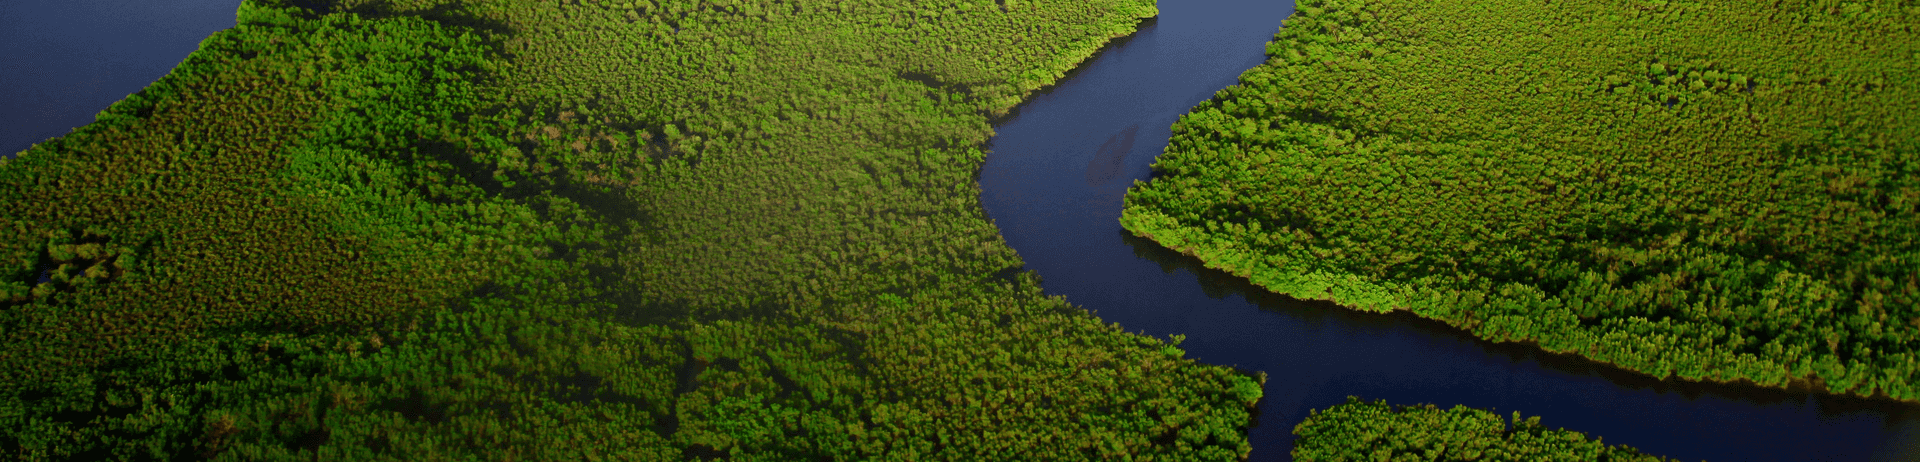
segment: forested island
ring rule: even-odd
[[[1050,459],[1235,460],[1249,452],[1244,434],[1263,376],[1185,359],[1177,346],[1107,324],[1057,297],[1046,297],[980,210],[975,175],[991,120],[1156,12],[1149,1],[307,1],[247,0],[235,28],[215,34],[170,74],[67,135],[37,144],[0,167],[6,300],[0,316],[0,451],[23,460],[456,460],[1046,460]]]
[[[1661,378],[1788,387],[1912,403],[1920,395],[1920,105],[1920,11],[1903,2],[1783,1],[1314,1],[1303,1],[1268,48],[1271,59],[1182,118],[1152,180],[1130,189],[1122,220],[1127,229],[1279,293],[1376,312],[1407,310],[1497,342],[1526,342]]]

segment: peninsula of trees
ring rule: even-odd
[[[974,181],[991,120],[1157,11],[1143,0],[314,0],[245,0],[235,28],[215,34],[165,78],[100,113],[98,120],[0,165],[0,457],[24,460],[709,460],[1048,460],[1053,459],[1236,460],[1250,451],[1244,432],[1264,378],[1187,359],[1175,345],[1123,331],[1042,290],[982,213]]]
[[[1283,294],[1371,311],[1408,310],[1495,341],[1534,342],[1547,351],[1577,354],[1661,378],[1811,387],[1835,393],[1920,401],[1920,80],[1920,11],[1909,3],[1884,1],[1402,0],[1305,0],[1267,48],[1270,59],[1181,119],[1152,179],[1129,190],[1122,221],[1126,229]]]
[[[1298,439],[1291,456],[1298,462],[1425,461],[1639,462],[1662,462],[1670,459],[1644,454],[1624,445],[1608,445],[1579,433],[1545,426],[1538,415],[1524,419],[1516,411],[1509,421],[1489,411],[1458,406],[1444,410],[1432,405],[1392,406],[1383,401],[1367,402],[1350,396],[1347,403],[1316,411],[1293,429]]]

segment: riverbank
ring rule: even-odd
[[[4,344],[7,445],[36,457],[199,457],[368,459],[753,457],[950,459],[1132,456],[1184,460],[1236,460],[1248,453],[1243,430],[1261,393],[1255,377],[1192,361],[1161,341],[1125,332],[1040,289],[979,209],[973,178],[991,117],[1155,13],[1151,4],[1135,1],[793,5],[591,2],[244,4],[236,28],[217,35],[165,79],[110,109],[106,118],[0,165],[13,258]]]
[[[1915,402],[1920,308],[1909,236],[1918,228],[1907,197],[1916,189],[1905,168],[1919,124],[1902,109],[1920,104],[1907,73],[1914,44],[1894,38],[1914,21],[1907,11],[1846,12],[1809,10],[1786,22],[1753,8],[1672,4],[1618,15],[1621,4],[1594,2],[1552,8],[1493,1],[1461,6],[1307,3],[1268,48],[1272,60],[1182,119],[1153,181],[1129,192],[1123,223],[1128,229],[1280,293],[1376,312],[1406,309],[1495,341],[1534,342],[1548,351],[1580,355],[1657,377],[1778,387],[1814,385],[1830,392]],[[1451,18],[1464,32],[1414,33],[1432,18]],[[1766,42],[1762,37],[1799,37],[1791,43],[1750,48],[1729,43]],[[1536,32],[1545,24],[1568,25],[1555,35]]]
[[[1801,391],[1671,381],[1513,343],[1497,343],[1411,313],[1381,315],[1280,295],[1127,232],[1119,226],[1125,188],[1135,181],[1157,181],[1149,165],[1163,153],[1177,119],[1267,59],[1265,49],[1291,5],[1264,1],[1198,0],[1160,5],[1161,17],[1131,40],[1108,51],[1056,88],[1022,106],[1017,117],[999,126],[980,179],[986,211],[1050,294],[1063,296],[1128,329],[1163,338],[1185,335],[1181,348],[1200,361],[1270,372],[1257,424],[1249,429],[1253,460],[1285,460],[1296,439],[1290,428],[1314,410],[1339,405],[1350,395],[1398,404],[1431,403],[1540,415],[1557,426],[1679,460],[1896,460],[1912,451],[1916,408],[1900,403]],[[1134,148],[1121,157],[1101,148],[1119,144],[1134,126]],[[1117,178],[1095,185],[1088,178],[1103,179],[1110,158],[1123,157]]]

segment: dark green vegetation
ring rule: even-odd
[[[1250,407],[1261,395],[1259,378],[1186,360],[1175,346],[1122,331],[1041,290],[980,211],[973,177],[990,120],[1156,10],[1141,0],[1001,1],[297,1],[248,1],[241,6],[238,27],[216,34],[170,75],[103,112],[97,122],[36,146],[0,167],[0,240],[6,298],[0,316],[0,454],[25,460],[116,459],[662,460],[687,458],[883,460],[1113,458],[1226,461],[1245,457]]]
[[[1910,2],[1495,1],[1385,1],[1305,1],[1267,48],[1270,60],[1183,117],[1153,179],[1128,194],[1123,226],[1277,292],[1374,311],[1406,309],[1496,341],[1534,342],[1548,351],[1574,353],[1659,377],[1810,387],[1835,392],[1920,400],[1920,93],[1920,10]]]
[[[1542,425],[1538,416],[1522,419],[1516,411],[1510,422],[1489,411],[1457,406],[1444,411],[1432,405],[1390,406],[1385,401],[1367,402],[1350,396],[1347,403],[1316,411],[1293,430],[1298,439],[1291,455],[1300,462],[1335,461],[1545,461],[1592,462],[1664,461],[1669,459],[1642,454],[1625,445],[1609,446],[1597,439],[1589,440],[1581,433],[1560,429],[1550,429]]]

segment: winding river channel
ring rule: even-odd
[[[1178,117],[1264,60],[1264,46],[1293,7],[1289,0],[1162,0],[1160,17],[1144,24],[1134,36],[1114,44],[1048,92],[1026,102],[1015,117],[999,125],[980,177],[984,207],[1013,247],[1042,278],[1044,288],[1130,330],[1156,336],[1187,335],[1183,348],[1196,360],[1267,372],[1269,379],[1252,436],[1254,461],[1290,460],[1291,429],[1312,410],[1339,404],[1351,395],[1403,404],[1464,405],[1542,417],[1543,424],[1575,430],[1655,454],[1691,461],[1920,461],[1920,407],[1798,392],[1668,382],[1522,346],[1487,343],[1439,323],[1404,315],[1374,315],[1278,296],[1146,240],[1129,237],[1118,224],[1123,194],[1134,180],[1147,180],[1154,157],[1162,152]]]
[[[986,210],[1047,289],[1135,332],[1158,336],[1186,334],[1185,349],[1197,360],[1267,372],[1269,379],[1253,437],[1253,461],[1289,460],[1292,426],[1314,409],[1335,405],[1351,395],[1397,403],[1456,404],[1543,416],[1543,422],[1685,461],[1920,461],[1920,407],[1788,391],[1665,382],[1525,347],[1484,342],[1440,324],[1403,315],[1371,315],[1275,295],[1147,241],[1127,237],[1116,222],[1127,185],[1147,178],[1153,157],[1163,150],[1176,118],[1263,60],[1263,46],[1293,7],[1288,0],[1163,0],[1160,18],[1145,23],[1137,34],[1114,44],[1051,90],[1036,96],[1000,126],[980,178]],[[93,114],[160,77],[214,31],[232,26],[236,0],[141,1],[0,2],[0,145],[6,156],[93,119]]]

